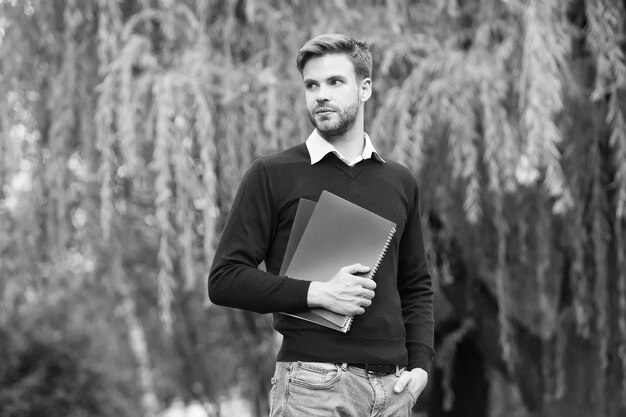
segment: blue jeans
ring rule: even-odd
[[[417,399],[414,393],[409,392],[408,387],[399,394],[393,392],[393,387],[399,378],[396,374],[382,375],[368,373],[362,369],[339,364],[311,362],[277,362],[275,374],[271,381],[272,385],[270,393],[270,417],[331,417],[335,416],[350,417],[408,417],[412,415],[412,409]]]

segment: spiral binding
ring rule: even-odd
[[[383,258],[387,251],[392,239],[396,232],[396,227],[394,226],[391,230],[383,247],[375,264],[372,268],[368,277],[368,278],[372,279],[376,273]],[[354,316],[348,316],[344,322],[342,326],[342,330],[345,334],[349,331],[354,318]]]

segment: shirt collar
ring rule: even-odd
[[[363,151],[360,155],[356,157],[354,161],[349,161],[338,152],[334,146],[323,138],[315,128],[306,141],[306,145],[311,159],[311,165],[315,164],[324,158],[329,153],[333,153],[342,161],[348,165],[352,166],[363,160],[372,158],[373,157],[383,164],[385,161],[378,153],[374,147],[368,134],[364,132],[364,137],[365,143]]]

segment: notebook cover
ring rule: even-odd
[[[395,231],[395,223],[327,191],[323,191],[315,207],[290,261],[286,255],[282,263],[287,266],[284,274],[292,278],[314,281],[329,281],[340,268],[357,262],[370,267],[370,271],[366,276],[370,278],[374,275],[391,237]],[[310,311],[333,323],[345,331],[350,328],[351,317],[337,314],[321,308],[317,308]],[[301,211],[305,217],[307,209]]]
[[[315,207],[316,203],[313,201],[301,198],[298,205],[285,251],[280,269],[280,275],[284,276],[286,271],[300,241]],[[299,313],[283,313],[283,314],[322,325],[344,333],[348,331],[349,318],[345,316],[320,308],[314,308],[307,311],[303,311]]]
[[[279,274],[280,276],[284,276],[287,268],[299,243],[310,218],[317,204],[313,201],[302,198],[299,201],[288,241],[285,251]]]
[[[287,268],[299,243],[310,218],[317,204],[313,201],[302,198],[299,202],[286,248],[279,275],[284,276]],[[314,309],[297,313],[282,313],[282,314],[294,317],[318,324],[339,331],[345,332],[345,326],[341,326],[325,319],[314,312],[314,310],[323,310],[321,309]],[[345,322],[344,316],[338,315],[335,321],[340,322]]]
[[[279,275],[284,276],[286,270],[289,265],[295,251],[305,230],[309,220],[317,204],[313,201],[302,198],[299,201],[289,237]],[[344,331],[343,327],[325,319],[318,315],[312,310],[295,313],[282,313],[282,314],[294,317],[333,329],[339,331]],[[337,321],[344,316],[337,315],[338,317]]]

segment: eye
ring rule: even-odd
[[[305,89],[309,91],[311,91],[315,89],[317,85],[318,84],[311,82],[307,82],[309,83],[305,83]]]
[[[333,86],[337,86],[341,84],[342,82],[342,81],[338,79],[334,79],[330,81],[330,85]]]

